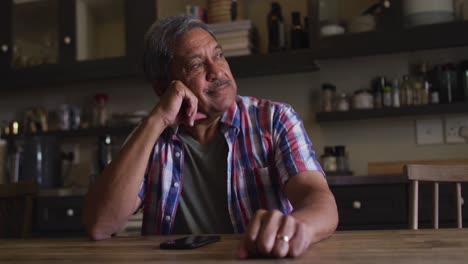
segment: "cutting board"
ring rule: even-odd
[[[396,174],[402,174],[403,172],[404,165],[409,164],[418,164],[441,165],[468,165],[468,159],[453,159],[449,160],[419,160],[403,161],[381,162],[368,162],[368,175]]]

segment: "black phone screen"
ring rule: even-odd
[[[160,246],[161,249],[192,249],[196,248],[212,243],[216,242],[220,240],[220,236],[187,236],[189,237],[185,237],[173,240],[166,241],[161,243]]]

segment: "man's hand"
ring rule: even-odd
[[[198,98],[180,81],[175,80],[171,82],[162,96],[158,104],[153,111],[159,114],[163,118],[165,127],[178,124],[184,124],[189,126],[193,126],[196,120],[206,118],[205,114],[198,112]]]
[[[296,257],[302,254],[309,246],[313,239],[310,228],[304,223],[290,215],[283,215],[279,210],[267,211],[260,208],[256,213],[249,225],[241,242],[239,250],[239,257],[244,258],[268,256],[272,256],[278,258],[282,258],[287,256],[292,257]]]

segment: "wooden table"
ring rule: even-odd
[[[0,240],[0,264],[16,263],[143,263],[231,263],[241,261],[236,258],[236,251],[240,235],[223,235],[221,242],[193,250],[160,250],[158,246],[161,241],[175,237],[119,237],[104,241],[93,242],[84,238],[62,239]],[[356,263],[360,264],[371,263],[409,263],[413,264],[422,263],[468,263],[468,229],[442,229],[436,230],[345,231],[336,233],[329,239],[311,247],[308,252],[299,258],[278,260],[266,259],[255,259],[243,261],[249,263],[264,263],[268,262],[289,263],[318,263],[322,264],[335,263]]]

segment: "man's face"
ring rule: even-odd
[[[208,32],[201,28],[194,28],[180,37],[175,45],[173,62],[171,66],[172,75],[174,80],[179,80],[185,84],[195,95],[198,99],[198,111],[212,117],[221,115],[233,104],[237,93],[237,87],[220,45],[217,42]]]

